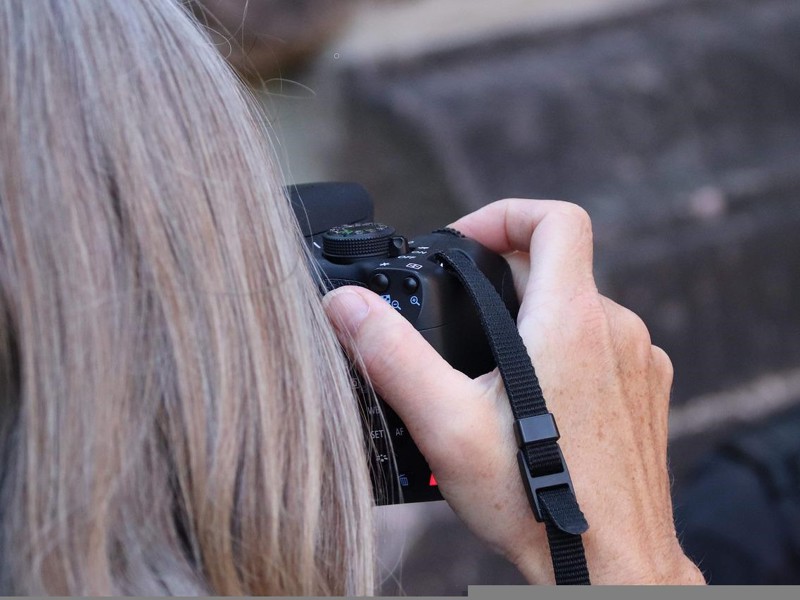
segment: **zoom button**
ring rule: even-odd
[[[402,283],[404,291],[410,294],[412,294],[417,291],[418,287],[419,287],[419,283],[417,279],[413,277],[406,277]]]

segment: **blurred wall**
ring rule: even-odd
[[[437,225],[427,215],[449,219],[497,198],[510,196],[562,198],[582,204],[593,217],[597,244],[596,265],[603,292],[639,313],[649,325],[655,343],[667,349],[676,367],[674,394],[676,436],[701,436],[736,419],[719,395],[750,385],[752,403],[764,407],[729,405],[749,419],[793,402],[800,393],[795,382],[800,360],[800,199],[800,3],[793,0],[674,0],[666,2],[575,2],[569,14],[547,2],[534,2],[517,18],[481,34],[480,26],[451,25],[462,32],[446,45],[447,31],[433,37],[428,47],[417,36],[412,43],[365,41],[353,42],[351,62],[339,66],[338,80],[343,131],[334,174],[366,182],[379,204],[381,217],[409,232]],[[751,385],[783,376],[787,387]],[[704,403],[705,412],[687,412],[694,401]],[[484,11],[497,11],[503,0]]]
[[[206,24],[221,52],[243,77],[255,83],[277,77],[305,63],[338,31],[350,16],[355,0],[196,0],[191,6],[200,21]]]

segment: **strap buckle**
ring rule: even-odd
[[[567,486],[574,497],[574,487],[565,461],[561,449],[557,446],[561,467],[561,471],[544,475],[536,476],[532,475],[525,455],[524,448],[528,443],[557,442],[560,436],[555,420],[550,412],[517,420],[514,425],[515,434],[519,450],[517,454],[518,464],[527,496],[537,522],[544,522],[542,510],[539,498],[539,492],[546,489]]]
[[[530,472],[523,449],[519,450],[517,456],[518,463],[523,482],[526,489],[527,496],[537,522],[543,522],[544,520],[539,499],[538,494],[542,490],[564,486],[568,487],[574,497],[574,490],[572,481],[561,451],[559,447],[558,451],[561,459],[562,471],[560,472],[539,476],[533,476]]]

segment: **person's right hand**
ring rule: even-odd
[[[647,329],[636,315],[599,294],[592,273],[592,241],[590,220],[583,209],[567,203],[551,201],[507,200],[493,203],[451,225],[509,259],[521,301],[518,328],[534,364],[550,411],[555,415],[561,434],[560,444],[571,473],[577,497],[591,528],[583,536],[592,583],[703,583],[702,576],[680,549],[673,524],[666,454],[668,402],[673,370],[666,353],[652,345]],[[531,582],[554,582],[543,524],[535,522],[518,473],[511,412],[498,370],[473,380],[450,367],[398,313],[376,295],[362,288],[342,288],[326,295],[325,306],[345,348],[360,356],[377,391],[402,418],[436,476],[443,494],[462,519],[478,535],[516,564]]]

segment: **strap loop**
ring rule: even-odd
[[[570,481],[568,486],[554,487],[539,490],[538,496],[540,505],[543,511],[555,525],[559,530],[567,534],[578,536],[588,530],[588,524],[583,514],[574,500],[574,492]],[[566,473],[567,480],[570,474]]]

